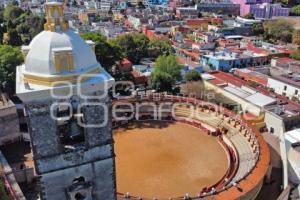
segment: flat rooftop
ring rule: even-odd
[[[253,88],[250,84],[250,83],[231,74],[220,71],[213,71],[215,72],[210,72],[207,77],[210,77],[207,81],[219,87],[223,87],[223,88],[229,85],[230,85],[241,88],[243,86],[247,86],[253,90],[276,100],[276,105],[275,106],[279,106],[284,109],[284,113],[279,116],[284,117],[288,117],[292,115],[296,115],[300,114],[300,104],[297,103],[291,100],[284,96],[276,94],[270,91],[263,88],[264,87],[259,87]],[[274,105],[270,109],[271,113]],[[215,78],[210,78],[213,77]]]
[[[285,83],[291,85],[295,87],[300,88],[300,76],[289,76],[291,77],[284,75],[280,75],[278,76],[272,76],[271,78]]]
[[[248,55],[244,53],[238,54],[240,53],[233,53],[221,52],[217,52],[213,54],[202,55],[205,57],[212,58],[220,60],[233,60],[243,58],[250,58],[256,55]]]

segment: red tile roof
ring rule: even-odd
[[[248,50],[254,52],[252,53],[263,54],[267,55],[270,53],[268,51],[262,48],[256,47],[251,43],[251,42],[247,44],[247,48]]]
[[[198,26],[204,24],[208,24],[210,20],[206,19],[187,19],[186,22],[187,26]]]
[[[220,80],[231,84],[236,86],[240,87],[246,84],[246,81],[243,80],[232,75],[231,74],[220,71],[216,71],[209,73],[215,77],[215,78]]]
[[[201,66],[201,64],[199,63],[194,62],[188,59],[186,59],[182,57],[177,57],[177,60],[179,64],[184,65],[186,64],[191,67],[194,68]]]
[[[278,58],[280,57],[276,58],[278,57],[274,58],[275,59],[277,64],[282,65],[286,65],[292,62],[300,62],[296,60],[288,57],[282,57]]]

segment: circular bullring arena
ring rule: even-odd
[[[230,111],[213,104],[190,98],[159,94],[153,94],[145,96],[137,96],[126,99],[113,100],[113,121],[116,161],[116,168],[118,199],[220,199],[224,200],[237,199],[255,199],[261,188],[269,166],[270,157],[268,148],[259,132],[245,121]]]

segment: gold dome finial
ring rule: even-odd
[[[54,2],[46,2],[45,6],[46,14],[46,22],[44,25],[44,30],[46,30],[54,32],[59,31],[65,31],[69,29],[68,24],[65,20],[64,17],[64,4],[60,2],[56,2],[52,1]]]

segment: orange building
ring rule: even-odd
[[[219,18],[202,18],[198,19],[190,19],[186,20],[186,22],[187,26],[193,29],[199,29],[206,30],[208,29],[208,25],[211,24],[218,25],[222,25],[223,23],[223,19]]]

